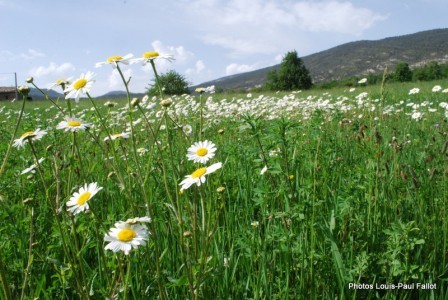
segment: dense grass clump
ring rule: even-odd
[[[448,220],[448,152],[447,95],[432,82],[414,86],[401,84],[384,87],[361,85],[354,90],[334,89],[292,93],[216,95],[201,91],[195,95],[122,100],[104,103],[90,98],[76,102],[62,100],[26,103],[19,123],[22,102],[0,103],[1,136],[0,151],[2,165],[0,185],[0,267],[2,299],[74,299],[78,298],[161,299],[284,299],[446,298],[448,294],[446,287]],[[187,160],[187,151],[195,143],[207,140],[216,146],[215,154],[204,163]],[[23,137],[23,148],[12,147],[12,141],[39,128],[47,133],[40,138]],[[86,209],[74,215],[67,204],[73,197],[81,207],[80,198],[88,202]],[[87,195],[82,187],[95,182],[101,189]],[[133,230],[114,235],[112,229],[121,227]],[[107,235],[117,240],[117,248],[109,247]],[[436,289],[423,289],[419,284],[435,284]],[[187,188],[184,180],[197,180]],[[408,94],[416,86],[420,92]],[[80,125],[85,125],[85,130],[76,130]]]

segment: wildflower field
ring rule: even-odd
[[[213,94],[213,88],[199,89],[191,95],[165,97],[161,88],[159,97],[106,101],[90,98],[89,90],[94,84],[94,73],[89,72],[71,81],[59,80],[54,87],[64,90],[67,99],[48,99],[44,101],[21,101],[0,103],[0,179],[0,259],[1,299],[396,299],[445,299],[448,295],[448,179],[448,82],[370,86],[362,82],[355,88],[258,94]],[[111,65],[121,73],[132,56],[115,56],[96,66]],[[147,52],[139,62],[151,64],[156,74],[157,60],[165,57]],[[39,78],[28,79],[29,86],[38,86]],[[123,77],[124,88],[133,83]],[[25,98],[28,88],[21,88]]]

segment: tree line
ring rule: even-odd
[[[430,81],[448,78],[448,64],[440,64],[434,60],[422,66],[411,68],[409,64],[405,62],[398,63],[391,71],[387,72],[386,77],[387,82],[407,82]],[[354,76],[345,79],[326,82],[318,84],[318,87],[325,88],[340,87],[344,86],[349,87],[358,85],[359,77]],[[384,74],[380,73],[378,74],[371,74],[364,76],[367,80],[368,84],[376,84],[382,82]]]
[[[304,64],[295,50],[286,53],[278,69],[268,72],[266,84],[256,90],[279,91],[306,90],[314,86],[318,88],[348,87],[357,85],[360,78],[355,76],[340,80],[331,81],[314,85],[309,71]],[[423,66],[411,69],[410,65],[405,62],[398,63],[393,71],[387,73],[387,82],[394,82],[429,81],[448,78],[448,64],[440,64],[436,61],[432,61]],[[189,87],[189,83],[186,78],[175,71],[171,70],[166,73],[159,76],[159,82],[163,90],[165,95],[175,95],[190,93]],[[373,84],[380,83],[383,79],[384,74],[370,74],[365,76],[368,84]],[[154,83],[148,87],[147,92],[150,95],[159,95],[159,89]],[[216,92],[224,91],[217,86]]]

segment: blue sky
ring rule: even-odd
[[[110,56],[132,54],[139,58],[143,52],[156,50],[163,54],[172,54],[177,59],[172,63],[159,60],[157,67],[162,73],[172,69],[185,76],[190,83],[196,84],[221,77],[265,67],[279,63],[286,52],[296,50],[300,56],[306,56],[348,42],[360,40],[373,40],[431,29],[446,28],[447,0],[361,0],[357,1],[331,0],[302,1],[286,0],[180,0],[176,1],[122,0],[79,0],[75,1],[23,0],[0,0],[0,86],[14,84],[13,76],[7,73],[17,72],[19,85],[24,84],[27,76],[33,76],[40,87],[46,87],[57,79],[65,77],[77,78],[82,73],[92,71],[96,73],[92,94],[97,96],[112,90],[124,90],[117,73],[110,67],[94,68],[95,63],[106,60]],[[131,76],[130,91],[142,93],[153,78],[152,71],[137,64],[124,68],[125,76]]]

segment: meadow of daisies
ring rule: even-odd
[[[201,88],[191,95],[165,97],[161,87],[159,96],[105,101],[93,99],[88,92],[95,84],[95,72],[88,72],[76,78],[59,80],[51,87],[65,94],[65,100],[0,102],[0,233],[0,299],[278,299],[337,298],[434,299],[447,297],[448,261],[448,122],[448,82],[370,86],[363,80],[354,88],[258,94],[214,94],[213,86]],[[157,60],[173,58],[148,51],[140,58],[113,56],[95,66],[121,71],[135,63],[150,64],[157,78]],[[25,99],[30,87],[39,87],[39,78],[29,78],[20,91]],[[132,83],[122,75],[124,89],[132,88]]]

